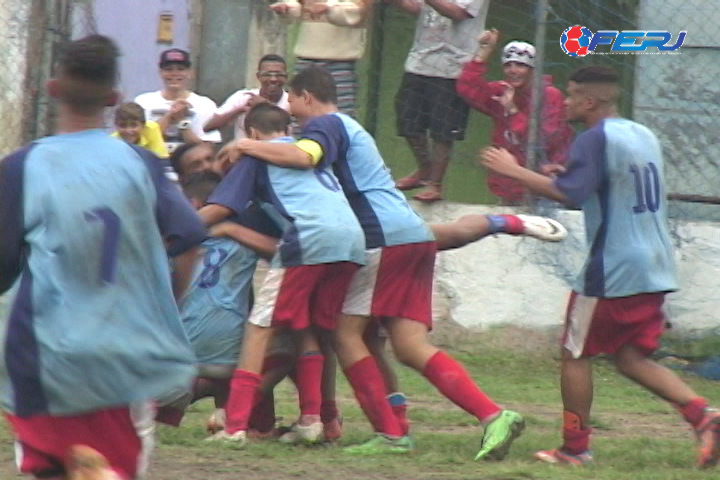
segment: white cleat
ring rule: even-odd
[[[543,241],[552,242],[560,242],[567,238],[568,233],[565,227],[557,221],[550,218],[538,216],[526,215],[516,215],[522,221],[524,229],[524,235],[536,238]]]
[[[287,444],[297,444],[302,443],[313,444],[322,442],[324,427],[322,422],[315,422],[305,426],[297,424],[293,425],[291,430],[280,437],[279,442]]]
[[[206,438],[205,441],[210,442],[222,442],[233,443],[235,447],[241,448],[245,446],[248,442],[247,437],[247,432],[242,430],[236,432],[232,434],[227,433],[225,430],[221,430],[211,436]]]

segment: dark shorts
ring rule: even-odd
[[[428,130],[433,140],[448,142],[464,139],[469,113],[469,107],[456,91],[456,80],[450,79],[423,76],[406,72],[395,100],[396,116],[398,136],[413,137],[424,136]]]

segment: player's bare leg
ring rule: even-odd
[[[430,227],[436,239],[438,251],[460,248],[494,234],[503,233],[513,235],[521,235],[530,236],[545,241],[555,242],[564,240],[567,236],[567,230],[557,221],[544,217],[525,215],[488,215],[473,214],[463,216],[452,222],[440,224],[431,224]]]
[[[675,373],[653,361],[632,345],[626,345],[617,352],[615,361],[618,371],[624,376],[634,381],[675,406],[685,419],[694,428],[698,441],[698,467],[707,468],[717,465],[720,460],[720,412],[710,408],[706,400],[698,395],[695,391],[678,377]]]
[[[396,318],[388,320],[388,327],[393,348],[399,361],[421,373],[448,399],[478,419],[485,429],[480,450],[475,459],[486,458],[501,460],[506,456],[513,440],[519,436],[525,426],[522,417],[515,412],[502,409],[480,390],[460,363],[450,356],[430,343],[427,328],[423,323],[407,319]]]
[[[90,447],[83,445],[76,445],[71,448],[66,460],[67,480],[128,480],[123,478],[111,469],[107,460],[101,453]]]

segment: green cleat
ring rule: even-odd
[[[486,457],[487,459],[499,461],[505,458],[509,452],[510,447],[512,443],[522,432],[525,427],[525,422],[522,416],[516,412],[508,410],[503,410],[500,414],[485,427],[480,450],[475,458],[476,461]]]
[[[404,436],[396,439],[392,439],[383,435],[379,435],[365,443],[344,448],[343,451],[351,454],[364,455],[401,454],[406,454],[412,452],[414,448],[414,444],[412,440],[409,436]]]

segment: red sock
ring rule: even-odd
[[[699,397],[694,399],[685,405],[675,405],[675,408],[681,413],[685,420],[695,428],[699,426],[703,419],[705,414],[704,410],[708,407],[708,402],[703,398]]]
[[[324,355],[317,353],[307,355],[303,355],[298,359],[296,368],[297,374],[297,383],[300,411],[301,415],[320,415],[321,399],[321,389],[322,373],[324,362]]]
[[[275,422],[274,395],[272,391],[267,394],[263,395],[255,405],[251,412],[251,415],[249,421],[249,428],[256,430],[259,432],[264,433],[270,432],[275,426]]]
[[[524,233],[524,226],[522,220],[515,215],[488,215],[486,217],[489,223],[489,234],[500,233],[504,233],[512,235],[519,235]]]
[[[583,424],[579,416],[573,412],[563,411],[563,443],[561,450],[571,455],[579,455],[589,450],[589,442],[592,429]]]
[[[368,355],[345,370],[345,374],[363,411],[376,432],[382,433],[391,437],[403,437],[403,432],[386,398],[386,387],[381,373],[374,357]]]
[[[327,423],[334,419],[339,418],[339,411],[337,407],[336,401],[327,400],[323,400],[321,404],[320,414],[322,423]]]
[[[294,363],[295,359],[293,356],[280,354],[270,356],[265,359],[263,365],[263,373],[285,366],[286,364],[290,364]]]
[[[227,416],[226,425],[226,431],[231,434],[239,431],[248,429],[249,418],[255,399],[256,393],[261,381],[261,375],[240,369],[236,369],[230,384],[230,394],[225,408]]]
[[[409,422],[407,416],[407,405],[398,405],[394,406],[390,406],[402,430],[404,435],[408,435],[410,427],[409,426]]]
[[[481,421],[501,411],[501,408],[478,388],[460,363],[442,351],[438,351],[427,363],[422,373],[442,394],[454,403]]]

